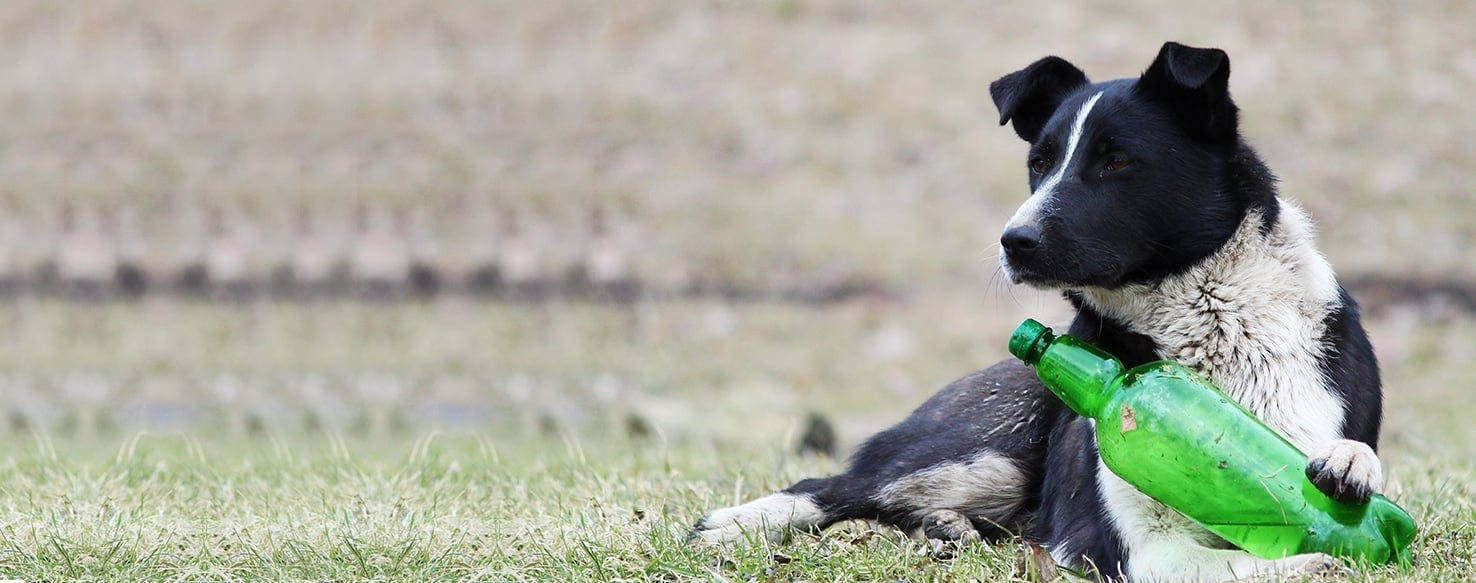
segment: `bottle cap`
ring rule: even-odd
[[[1030,364],[1036,363],[1054,338],[1052,330],[1033,319],[1027,319],[1019,325],[1010,337],[1008,348],[1013,355]]]

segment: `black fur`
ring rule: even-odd
[[[1087,420],[1064,409],[1059,415],[1051,433],[1037,520],[1026,534],[1029,540],[1042,542],[1063,556],[1084,557],[1084,562],[1103,576],[1118,577],[1126,573],[1126,554],[1117,533],[1103,524],[1106,511],[1098,492],[1098,455],[1093,429]]]
[[[1189,139],[1161,107],[1136,97],[1132,81],[1120,80],[1085,87],[1065,101],[1030,150],[1031,167],[1043,164],[1046,170],[1030,172],[1031,189],[1038,189],[1062,163],[1074,171],[1063,175],[1052,198],[1059,203],[1039,218],[1040,244],[1028,257],[1009,256],[1018,281],[1056,287],[1087,285],[1110,287],[1151,281],[1182,271],[1215,251],[1234,231],[1248,208],[1265,200],[1251,200],[1231,182],[1231,159],[1253,160],[1254,152],[1205,146]],[[1075,112],[1094,93],[1103,93],[1094,111],[1100,112],[1071,160],[1063,160]],[[1127,167],[1110,172],[1107,165],[1114,160],[1127,160]]]
[[[1359,405],[1347,408],[1342,431],[1343,438],[1364,442],[1376,451],[1381,424],[1382,396],[1379,367],[1372,347],[1361,324],[1357,304],[1347,291],[1340,288],[1340,305],[1326,320],[1327,330],[1323,343],[1329,347],[1321,364],[1324,373],[1337,394],[1346,403]]]
[[[1013,127],[1019,136],[1027,141],[1034,141],[1039,134],[1042,127],[1056,111],[1064,98],[1087,83],[1088,79],[1082,71],[1059,57],[1050,56],[1039,60],[1020,71],[1004,76],[990,85],[991,96],[1000,112],[999,124],[1003,125],[1013,121]]]
[[[1169,112],[1190,137],[1201,143],[1214,147],[1224,147],[1234,145],[1237,137],[1238,109],[1229,98],[1228,87],[1230,68],[1228,56],[1220,49],[1198,49],[1171,42],[1163,45],[1158,56],[1140,78],[1135,87],[1137,92],[1157,102]]]
[[[1093,429],[1087,421],[1069,410],[1062,408],[1050,438],[1038,520],[1027,536],[1031,540],[1048,542],[1063,549],[1058,554],[1086,557],[1089,564],[1105,576],[1121,576],[1126,570],[1127,557],[1115,532],[1102,522],[1106,512],[1097,494],[1098,482],[1097,478],[1098,458]],[[1121,326],[1084,305],[1076,294],[1068,294],[1068,299],[1078,310],[1068,332],[1072,335],[1095,344],[1122,360],[1125,366],[1132,367],[1159,359],[1153,342],[1145,336],[1127,331]]]
[[[1372,406],[1349,407],[1344,419],[1342,437],[1367,444],[1376,451],[1381,418],[1382,397],[1377,362],[1371,346],[1359,322],[1356,304],[1346,291],[1340,288],[1341,307],[1328,316],[1324,343],[1332,348],[1321,363],[1323,372],[1330,379],[1337,394],[1346,403],[1372,404]],[[1348,503],[1366,502],[1374,492],[1365,484],[1345,479],[1349,468],[1330,467],[1327,459],[1313,459],[1304,470],[1310,481],[1321,490],[1337,500]]]
[[[1046,438],[1056,412],[1062,408],[1061,403],[1042,386],[1031,369],[1017,361],[1005,361],[952,382],[921,405],[902,422],[868,439],[852,456],[847,473],[825,478],[803,480],[783,491],[809,494],[829,517],[821,528],[839,521],[860,518],[877,519],[905,529],[920,528],[923,508],[881,505],[875,497],[887,484],[941,463],[965,459],[981,451],[993,451],[1018,462],[1025,469],[1030,492],[1038,491]],[[1019,533],[1035,503],[1033,498],[1020,505],[1025,511],[1009,517],[969,517],[984,536]],[[1011,432],[989,432],[996,427],[1012,425],[1035,411],[1038,419]]]

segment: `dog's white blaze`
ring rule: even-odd
[[[1088,305],[1154,341],[1161,357],[1177,360],[1208,376],[1224,391],[1305,452],[1322,452],[1339,440],[1346,406],[1330,389],[1319,362],[1328,348],[1323,345],[1326,316],[1339,305],[1338,287],[1330,265],[1315,249],[1311,221],[1298,206],[1280,200],[1280,216],[1270,233],[1261,233],[1262,215],[1253,211],[1220,250],[1188,271],[1152,286],[1138,285],[1112,290],[1093,288],[1079,290]],[[1235,578],[1262,571],[1302,565],[1297,562],[1267,562],[1242,553],[1231,555],[1217,548],[1215,537],[1180,514],[1142,494],[1099,463],[1099,487],[1107,511],[1131,557],[1129,566],[1133,580]]]
[[[1066,151],[1055,171],[1048,176],[1012,217],[1005,228],[1032,224],[1037,221],[1039,212],[1049,203],[1054,191],[1074,159],[1074,153],[1079,144],[1086,120],[1102,93],[1098,92],[1088,99],[1076,113],[1068,140]]]
[[[808,494],[793,494],[780,492],[734,507],[719,509],[704,517],[694,535],[701,542],[711,544],[729,543],[739,541],[750,535],[765,536],[779,532],[791,527],[803,529],[812,527],[824,521],[826,515]]]
[[[1079,144],[1086,120],[1097,101],[1101,96],[1103,92],[1098,92],[1088,99],[1078,111],[1074,119],[1066,151],[1057,170],[1046,179],[1036,191],[1036,195],[1050,195],[1058,184],[1074,159],[1074,153]]]

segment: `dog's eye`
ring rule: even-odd
[[[1124,157],[1117,156],[1109,157],[1104,166],[1104,169],[1109,172],[1115,172],[1126,168],[1132,164],[1131,160]]]
[[[1032,172],[1038,174],[1044,174],[1050,167],[1050,162],[1042,157],[1034,157],[1029,162],[1029,167]]]

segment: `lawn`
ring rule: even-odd
[[[685,527],[705,509],[758,495],[800,477],[835,470],[835,460],[789,455],[784,443],[770,438],[739,447],[662,443],[654,440],[549,438],[508,444],[470,435],[429,435],[417,440],[351,444],[337,438],[242,441],[167,435],[141,435],[118,443],[11,440],[0,474],[0,574],[28,580],[688,580],[1001,580],[1020,577],[1015,542],[969,547],[949,557],[931,553],[928,544],[873,525],[846,524],[819,536],[797,534],[788,541],[760,541],[730,549],[695,548],[684,544]],[[1415,571],[1374,570],[1353,579],[1374,581],[1446,581],[1467,579],[1476,565],[1476,509],[1472,505],[1472,469],[1420,458],[1392,462],[1390,493],[1417,517],[1422,528]]]
[[[1000,580],[1019,576],[1015,542],[966,548],[950,557],[933,553],[927,544],[874,524],[845,523],[818,537],[807,534],[724,549],[686,546],[685,528],[705,511],[761,495],[801,478],[838,471],[841,460],[793,453],[798,429],[811,410],[832,419],[844,452],[951,378],[1005,354],[988,336],[1024,314],[1060,315],[1056,301],[1022,292],[1012,304],[942,296],[894,304],[785,305],[672,302],[641,307],[465,305],[176,306],[35,304],[5,315],[14,325],[1,343],[10,426],[0,461],[0,575],[31,580],[456,580]],[[1467,360],[1476,324],[1459,317],[1440,322],[1414,312],[1390,312],[1368,322],[1384,364],[1388,403],[1382,448],[1390,496],[1414,514],[1421,527],[1416,571],[1368,571],[1354,580],[1459,580],[1476,569],[1476,434],[1467,419],[1476,406]],[[64,354],[116,388],[89,392],[75,387]],[[403,379],[402,392],[377,396],[367,379]],[[188,346],[160,362],[157,346]],[[466,360],[447,344],[488,355]]]
[[[725,553],[685,545],[685,528],[705,510],[837,467],[838,461],[790,454],[796,424],[812,409],[829,415],[845,445],[895,418],[895,402],[919,402],[930,368],[999,357],[1002,348],[970,340],[971,330],[993,318],[956,319],[949,325],[928,325],[953,303],[810,306],[696,301],[635,306],[462,304],[73,304],[45,301],[0,307],[11,327],[0,340],[0,402],[8,426],[0,430],[0,575],[30,580],[235,579],[547,580],[745,577],[887,578],[915,572],[968,572],[987,579],[1008,566],[1009,549],[971,548],[953,563],[927,556],[925,546],[894,533],[853,530],[822,542],[805,536],[779,551],[766,544]]]

